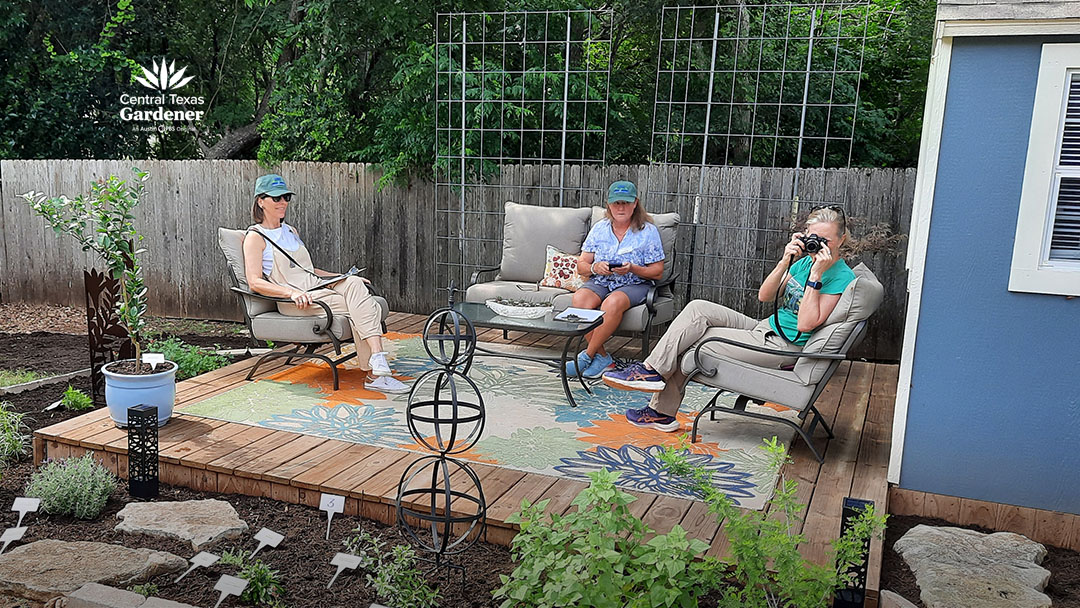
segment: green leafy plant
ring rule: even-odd
[[[792,608],[824,608],[836,592],[851,582],[850,569],[865,559],[865,542],[884,531],[886,516],[877,514],[872,507],[865,509],[841,538],[833,542],[829,563],[821,566],[804,560],[797,547],[807,539],[795,531],[800,513],[806,506],[796,501],[797,483],[782,476],[768,509],[760,511],[741,511],[712,481],[711,474],[702,467],[689,464],[687,437],[683,436],[679,448],[665,448],[660,457],[670,472],[687,480],[688,486],[702,496],[709,509],[724,525],[722,529],[730,540],[731,557],[727,564],[732,583],[723,587],[718,608],[770,608],[781,606]],[[789,460],[785,447],[775,437],[764,442],[764,449],[769,455],[769,469],[777,473]]]
[[[28,452],[30,440],[29,430],[23,421],[25,414],[13,411],[11,402],[3,401],[0,405],[0,462],[6,462],[16,460]]]
[[[58,461],[50,461],[33,473],[25,492],[27,497],[36,497],[41,499],[41,509],[48,513],[56,515],[70,514],[79,519],[94,519],[100,514],[110,496],[116,487],[117,481],[114,475],[93,458],[93,452],[88,452],[82,456]]]
[[[15,369],[17,370],[8,370],[0,369],[0,387],[10,386],[33,381],[43,377],[43,375],[31,370]]]
[[[629,511],[628,505],[636,498],[615,486],[619,473],[602,470],[588,474],[592,483],[572,501],[577,510],[562,516],[544,513],[548,500],[532,504],[523,500],[521,511],[506,520],[522,527],[512,544],[512,555],[518,565],[510,576],[501,575],[502,586],[493,593],[503,607],[532,606],[602,606],[623,607],[695,606],[698,596],[716,586],[720,579],[717,560],[695,558],[709,547],[705,542],[687,537],[685,530],[676,524],[669,533],[645,539],[653,531]]]
[[[142,333],[146,324],[147,298],[138,256],[146,250],[135,248],[142,239],[135,228],[133,211],[141,201],[145,188],[144,183],[149,177],[148,173],[134,168],[134,180],[124,180],[114,175],[92,183],[90,193],[73,199],[63,196],[49,198],[42,192],[28,192],[22,195],[33,211],[45,219],[56,233],[69,235],[79,243],[84,251],[92,250],[103,259],[111,276],[120,281],[121,288],[116,310],[120,323],[126,328],[135,348],[135,359],[140,365],[142,360]]]
[[[84,392],[69,385],[62,396],[61,403],[65,409],[73,411],[92,409],[94,406],[92,399]]]
[[[156,584],[151,583],[135,584],[127,588],[128,590],[146,597],[154,596],[158,594],[160,590]]]
[[[239,569],[237,576],[248,581],[248,585],[240,596],[241,601],[256,606],[284,607],[283,601],[284,589],[279,576],[279,572],[272,569],[261,560],[257,559],[252,560],[250,552],[243,550],[235,550],[231,549],[223,552],[218,563]]]
[[[354,534],[343,541],[346,551],[361,558],[359,568],[365,571],[367,582],[373,587],[379,600],[391,608],[433,608],[438,606],[439,596],[437,591],[428,586],[416,565],[416,554],[412,547],[405,545],[396,545],[388,552],[384,550],[385,543],[359,527],[354,530]]]
[[[147,348],[147,352],[163,353],[166,360],[172,361],[177,364],[176,380],[183,380],[229,365],[229,360],[225,357],[217,354],[211,349],[188,344],[178,338],[172,337],[165,340],[151,342]]]

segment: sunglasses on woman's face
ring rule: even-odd
[[[281,202],[282,199],[286,202],[290,202],[293,194],[285,194],[280,196],[275,196],[263,195],[263,198],[267,198],[272,200],[275,202]]]

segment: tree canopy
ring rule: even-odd
[[[429,171],[435,159],[435,15],[444,12],[600,8],[610,5],[591,0],[575,3],[564,0],[478,0],[357,3],[344,0],[139,0],[90,0],[83,2],[48,0],[15,0],[0,4],[0,158],[256,158],[268,165],[285,160],[352,161],[380,164],[389,179],[405,179],[414,171]],[[859,166],[913,166],[917,159],[935,8],[932,0],[870,0],[869,41],[864,52],[852,164]],[[649,160],[661,9],[675,2],[617,0],[608,34],[612,41],[606,159],[610,163],[641,163]],[[205,113],[174,131],[140,130],[121,117],[122,96],[154,94],[135,82],[145,69],[165,59],[193,79],[175,93],[202,101],[179,104]],[[735,164],[769,164],[749,156]]]

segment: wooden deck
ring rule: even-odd
[[[161,482],[203,491],[247,494],[318,507],[320,492],[347,495],[346,514],[360,515],[392,525],[398,480],[406,467],[417,458],[415,453],[339,441],[186,415],[182,408],[240,385],[255,359],[249,359],[177,384],[176,414],[159,436]],[[798,480],[800,499],[808,505],[801,531],[808,539],[801,549],[810,560],[823,561],[830,541],[839,535],[843,497],[848,496],[872,500],[885,512],[888,490],[886,479],[898,366],[844,361],[817,402],[818,408],[835,430],[836,438],[826,443],[824,465],[819,465],[805,445],[797,439],[791,451],[794,461],[782,471],[785,478]],[[470,462],[480,479],[488,502],[488,541],[508,545],[517,528],[505,522],[523,500],[551,499],[547,511],[563,513],[585,483]],[[95,451],[113,471],[124,478],[127,472],[126,433],[114,426],[104,408],[34,432],[34,462]],[[653,528],[663,533],[679,522],[691,535],[711,544],[709,555],[725,556],[729,546],[718,524],[701,502],[636,492],[637,499],[630,508]],[[553,338],[512,332],[507,341],[497,329],[479,333],[480,340],[528,346],[556,346]],[[882,556],[881,541],[872,543],[868,580],[868,606],[876,606]],[[420,332],[425,316],[394,312],[387,321],[391,331]],[[637,356],[637,340],[616,337],[612,343],[620,357]],[[278,359],[261,367],[259,378],[279,370],[285,360]],[[819,447],[827,442],[819,430],[817,440]]]

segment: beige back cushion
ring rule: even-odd
[[[590,215],[590,208],[563,208],[543,207],[506,202],[505,207],[503,246],[499,278],[508,281],[539,282],[544,276],[547,246],[551,245],[566,253],[578,254],[587,233]]]
[[[246,231],[242,230],[235,230],[219,227],[218,232],[219,247],[223,253],[230,268],[241,289],[250,290],[246,277],[244,265],[243,244]],[[254,317],[265,312],[277,310],[276,303],[258,298],[250,297],[242,297],[249,317]]]
[[[859,263],[853,270],[856,278],[846,287],[833,311],[822,326],[813,332],[802,352],[817,353],[839,353],[859,322],[866,320],[877,310],[883,299],[883,287],[874,275],[865,264]],[[800,359],[794,370],[798,377],[809,384],[820,380],[830,363],[828,360]]]
[[[651,214],[654,222],[659,231],[665,256],[664,271],[660,280],[667,280],[675,269],[675,246],[680,218],[679,213],[665,213]],[[594,225],[605,218],[606,207],[592,207],[591,220],[589,225],[590,229]]]

